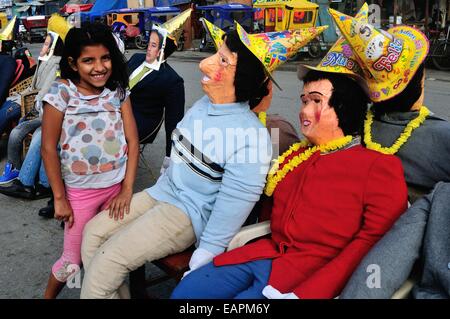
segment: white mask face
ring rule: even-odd
[[[47,35],[42,48],[40,52],[38,60],[43,61],[48,61],[48,58],[49,60],[51,56],[53,56],[56,45],[59,35],[56,33],[49,31]]]
[[[378,34],[371,39],[367,46],[365,50],[365,54],[367,58],[371,60],[375,60],[379,58],[383,53],[383,49],[384,43],[386,39],[383,35],[379,34]]]

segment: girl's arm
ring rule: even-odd
[[[137,129],[131,105],[130,98],[128,97],[121,107],[121,111],[125,136],[128,147],[128,157],[125,177],[122,183],[122,188],[120,193],[116,197],[111,200],[106,209],[109,209],[109,216],[117,220],[118,218],[123,219],[124,213],[128,214],[129,212],[130,204],[133,193],[133,185],[135,180],[137,169],[139,153],[139,141]]]
[[[65,189],[61,174],[61,170],[60,159],[57,153],[57,147],[60,136],[64,114],[47,103],[44,103],[44,110],[42,124],[42,139],[41,152],[45,168],[54,196],[55,218],[69,223],[69,227],[71,227],[73,223],[73,213],[69,203],[65,196]]]

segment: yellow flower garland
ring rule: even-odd
[[[309,159],[316,151],[325,152],[329,152],[344,147],[352,141],[352,136],[349,135],[342,138],[337,139],[325,144],[316,146],[311,146],[300,154],[290,159],[288,163],[285,164],[281,170],[279,170],[280,165],[284,163],[285,159],[294,152],[311,144],[307,140],[292,145],[286,152],[279,156],[275,163],[269,172],[264,192],[267,196],[271,196],[280,181],[284,179],[287,174],[292,171],[303,162]]]
[[[267,116],[266,112],[262,111],[264,112],[259,112],[258,115],[258,117],[261,122],[264,126],[265,128],[266,126],[266,120]]]
[[[388,154],[392,155],[396,153],[409,138],[411,135],[413,130],[417,128],[424,122],[426,118],[430,113],[427,107],[422,106],[419,111],[419,115],[414,119],[409,122],[400,136],[392,145],[391,147],[384,147],[380,144],[375,142],[372,140],[371,129],[373,122],[373,114],[370,109],[367,113],[366,120],[364,124],[364,141],[368,149],[374,150],[380,152],[384,154]]]

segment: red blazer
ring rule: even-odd
[[[273,203],[271,221],[271,239],[263,239],[217,256],[214,260],[215,266],[244,263],[249,261],[269,258],[273,260],[269,284],[283,293],[293,292],[300,298],[334,298],[340,293],[352,273],[366,253],[390,228],[407,207],[407,189],[400,160],[394,156],[381,154],[358,145],[353,147],[324,155],[316,153],[288,174],[278,185],[273,195]]]

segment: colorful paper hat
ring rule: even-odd
[[[53,32],[57,34],[61,37],[61,38],[64,43],[67,34],[72,27],[72,25],[61,16],[57,14],[53,14],[48,21],[48,25],[47,29],[49,32]]]
[[[297,53],[301,48],[328,28],[328,26],[305,28],[298,30],[290,30],[253,34],[248,34],[245,30],[239,23],[235,21],[236,29],[240,39],[245,46],[254,54],[263,65],[266,72],[276,86],[281,89],[272,76],[273,71]],[[223,36],[225,32],[202,17],[201,21],[208,32],[217,50],[223,43]]]
[[[206,19],[205,18],[201,18],[200,20],[207,31],[213,42],[216,49],[217,51],[219,48],[223,43],[223,36],[225,33],[224,31],[210,22]]]
[[[176,45],[177,44],[183,32],[183,28],[186,21],[190,18],[192,10],[191,8],[190,8],[178,15],[164,23],[162,26],[164,28],[168,31],[169,35],[168,37],[174,41]]]
[[[377,102],[383,101],[391,98],[402,92],[426,57],[429,48],[429,44],[425,35],[416,29],[406,26],[398,26],[390,29],[386,32],[378,29],[366,22],[348,16],[332,9],[328,9],[339,29],[350,45],[360,64],[363,69],[365,78],[370,92],[370,97],[372,101]]]
[[[289,58],[296,54],[301,48],[328,28],[327,26],[304,28],[297,30],[290,30],[253,34],[248,34],[241,25],[235,22],[237,31],[241,40],[244,44],[261,62],[269,75]]]
[[[297,76],[301,81],[310,70],[314,70],[324,72],[338,73],[345,74],[355,79],[368,94],[369,92],[363,76],[363,71],[358,63],[358,59],[353,52],[351,46],[342,35],[331,48],[317,66],[312,66],[303,64],[299,64]],[[368,5],[364,4],[354,18],[361,23],[368,23]]]
[[[14,29],[16,22],[17,16],[14,16],[5,27],[0,34],[0,39],[1,41],[12,40],[13,38],[14,33]]]

